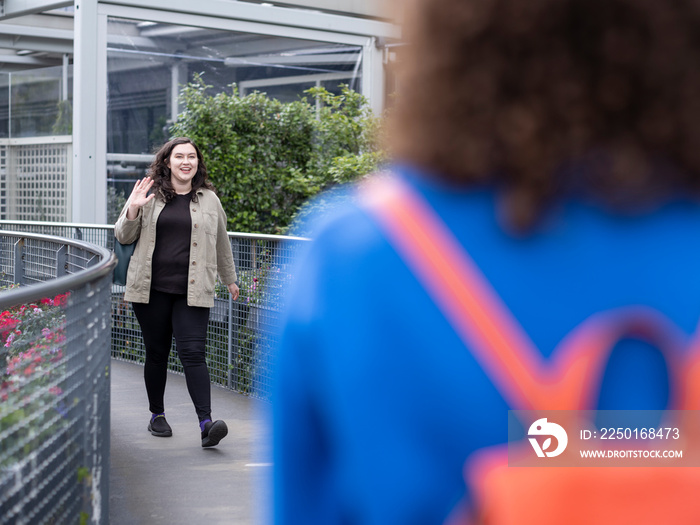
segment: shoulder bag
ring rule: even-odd
[[[130,244],[121,244],[115,237],[114,244],[114,252],[118,261],[113,273],[113,283],[117,285],[124,286],[126,285],[128,266],[136,245],[136,241]]]

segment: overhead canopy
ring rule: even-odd
[[[282,5],[228,0],[76,0],[69,2],[41,0],[0,0],[0,142],[0,148],[43,143],[64,144],[58,156],[52,149],[51,159],[68,159],[49,170],[65,191],[68,211],[65,218],[76,222],[105,223],[107,215],[107,187],[142,176],[154,147],[163,141],[168,123],[175,121],[180,110],[178,98],[180,88],[199,74],[215,93],[236,84],[241,95],[257,89],[283,101],[298,99],[306,88],[316,85],[335,91],[342,82],[365,95],[375,112],[381,111],[386,97],[384,65],[388,55],[386,44],[400,37],[398,27],[372,16],[382,4],[352,0],[324,0],[326,11],[317,10],[313,0],[285,0]],[[6,154],[9,177],[23,178],[26,173],[17,171],[11,152]],[[46,163],[39,148],[29,152],[31,165]],[[33,183],[33,187],[43,187],[48,179]],[[5,192],[18,185],[10,181]],[[31,190],[28,205],[32,209]]]

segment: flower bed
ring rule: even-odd
[[[29,453],[39,448],[47,436],[55,432],[55,427],[67,414],[63,384],[66,374],[66,359],[64,354],[65,334],[65,307],[68,297],[67,293],[33,303],[18,306],[0,313],[0,467],[6,467],[27,457]]]

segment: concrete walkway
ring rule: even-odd
[[[264,421],[265,404],[219,387],[212,386],[213,418],[226,420],[230,433],[218,446],[203,450],[195,412],[187,391],[184,376],[169,374],[165,400],[167,419],[173,429],[173,436],[169,438],[154,437],[147,430],[149,415],[141,365],[112,360],[111,375],[111,460],[110,483],[110,525],[137,525],[250,524],[267,522],[266,512],[267,478],[271,472],[264,446],[269,436]]]

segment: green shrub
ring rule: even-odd
[[[216,188],[228,217],[230,231],[277,234],[286,232],[300,206],[310,197],[336,184],[350,181],[375,169],[383,157],[375,145],[379,120],[374,117],[363,96],[342,85],[341,95],[335,95],[322,88],[313,88],[307,91],[312,101],[306,98],[290,103],[283,103],[257,91],[241,98],[234,84],[230,93],[209,94],[210,88],[199,76],[194,81],[183,88],[181,95],[185,110],[171,129],[171,135],[191,137],[202,150],[210,177]]]

